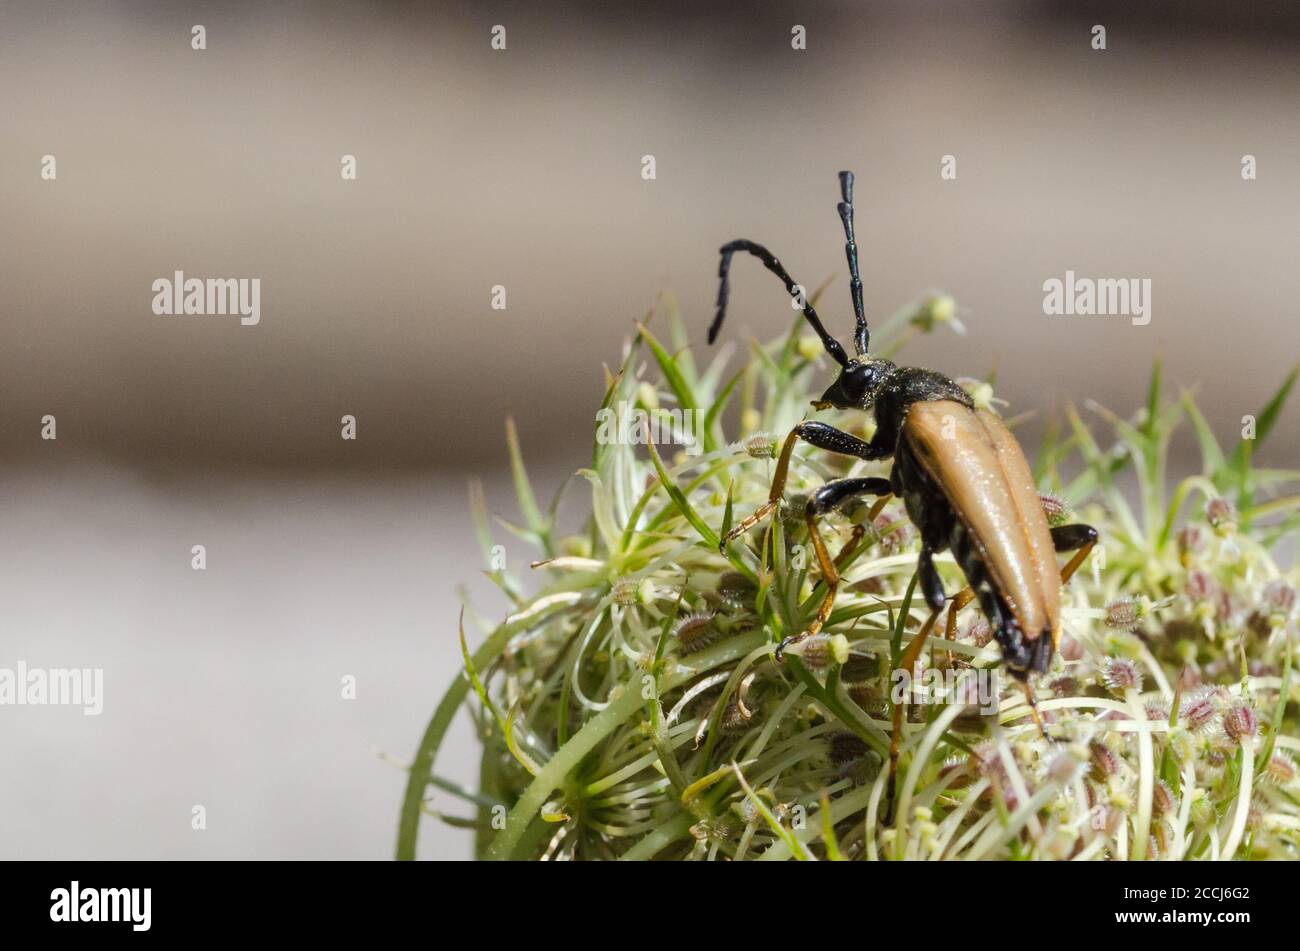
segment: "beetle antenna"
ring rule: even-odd
[[[842,220],[846,238],[845,250],[851,278],[850,286],[855,317],[854,345],[857,355],[861,356],[867,354],[869,335],[864,312],[862,285],[859,274],[858,256],[854,233],[853,189],[855,175],[850,171],[841,171],[839,175],[843,200],[837,206]]]
[[[729,272],[732,256],[738,251],[747,252],[759,258],[766,268],[782,280],[788,293],[802,308],[803,316],[820,338],[827,352],[843,367],[848,365],[848,357],[842,345],[826,331],[812,304],[807,301],[805,290],[795,283],[778,259],[762,245],[740,238],[719,248],[721,257],[718,273],[720,283],[716,306],[716,313],[708,332],[708,341],[711,345],[716,338],[724,319],[729,296]]]

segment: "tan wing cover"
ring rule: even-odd
[[[1026,638],[1032,639],[1050,629],[1054,643],[1059,642],[1061,582],[1048,523],[1030,469],[1018,442],[997,416],[982,409],[974,411],[954,401],[924,401],[910,406],[903,430],[917,458],[940,488],[976,543],[993,580]]]

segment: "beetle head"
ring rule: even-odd
[[[868,358],[861,360],[850,360],[835,381],[825,392],[820,400],[813,401],[813,406],[819,409],[829,408],[866,410],[872,406],[882,386],[896,367],[889,360]]]

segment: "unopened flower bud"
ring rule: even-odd
[[[1258,734],[1258,721],[1255,711],[1248,703],[1236,703],[1224,713],[1223,722],[1224,731],[1229,738],[1239,743],[1254,737]]]
[[[1118,630],[1131,631],[1136,627],[1141,616],[1140,604],[1136,600],[1129,598],[1123,598],[1110,603],[1106,606],[1105,623],[1107,627]]]
[[[1218,536],[1225,537],[1234,533],[1237,527],[1238,515],[1236,508],[1230,501],[1222,498],[1217,498],[1212,500],[1207,504],[1205,512],[1207,520]]]
[[[844,664],[849,659],[849,642],[843,634],[829,635],[819,635],[806,639],[799,647],[799,655],[806,664],[816,670],[824,670],[835,664]]]
[[[744,446],[746,453],[754,458],[773,458],[776,454],[776,442],[770,434],[760,431],[752,434],[745,439]]]
[[[1294,761],[1285,753],[1275,752],[1270,758],[1263,771],[1263,779],[1277,786],[1287,786],[1295,781],[1297,773]]]
[[[1142,675],[1140,670],[1134,662],[1119,658],[1108,658],[1103,671],[1103,680],[1111,691],[1122,695],[1129,690],[1140,691],[1142,686]]]
[[[692,614],[678,621],[673,631],[673,635],[680,644],[682,652],[687,654],[696,652],[711,644],[717,634],[712,615],[704,614]]]
[[[1101,742],[1093,741],[1088,747],[1091,766],[1090,774],[1094,780],[1100,783],[1104,783],[1119,771],[1121,763],[1120,757],[1112,750]]]
[[[1172,813],[1176,805],[1176,801],[1168,784],[1162,780],[1157,780],[1153,786],[1152,797],[1152,807],[1155,815],[1160,816]]]
[[[1040,501],[1049,525],[1054,527],[1063,524],[1069,516],[1068,508],[1063,499],[1051,494],[1040,494]]]
[[[1202,690],[1183,699],[1180,715],[1185,722],[1189,730],[1196,732],[1206,729],[1214,720],[1218,714],[1218,708],[1215,702],[1213,693],[1207,690]]]

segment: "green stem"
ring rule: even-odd
[[[638,684],[626,684],[621,694],[590,720],[562,747],[551,758],[533,780],[508,815],[505,826],[489,846],[486,856],[489,860],[509,859],[518,841],[549,795],[560,786],[564,779],[601,740],[643,704]]]

